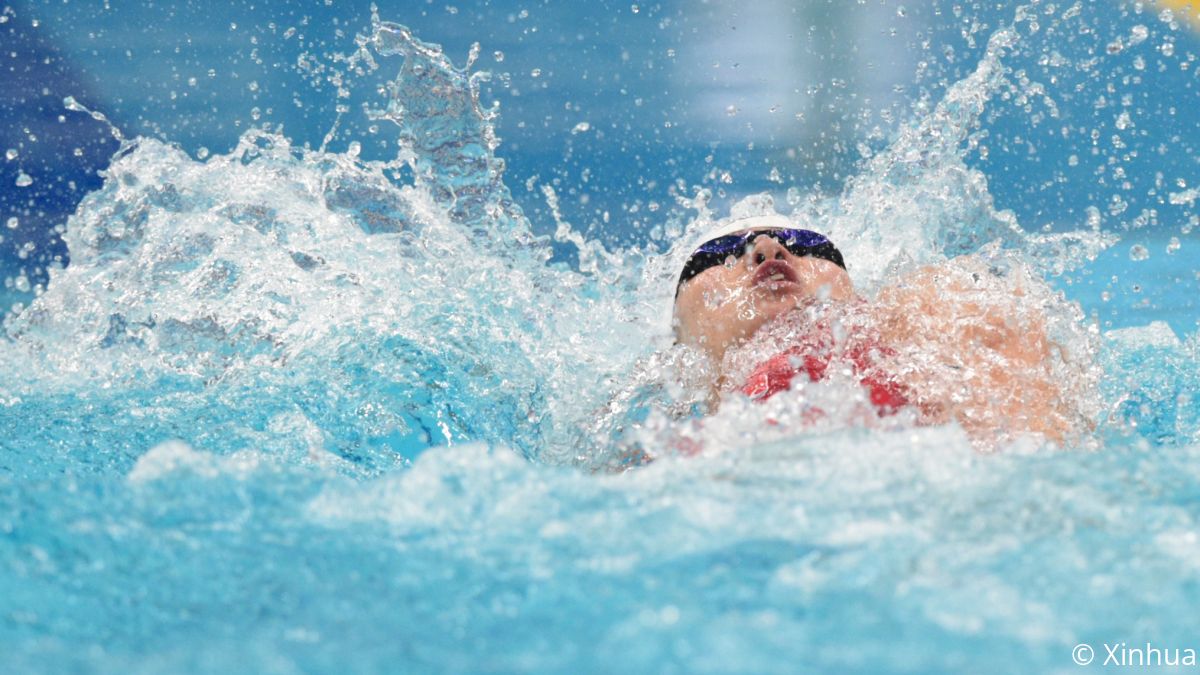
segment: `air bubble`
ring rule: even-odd
[[[361,143],[358,141],[351,141],[348,146],[347,151],[347,155],[353,158],[358,158],[361,152]]]
[[[1166,253],[1171,256],[1181,249],[1181,243],[1178,237],[1171,237],[1166,247]]]
[[[19,154],[17,150],[9,148],[5,153],[5,157],[7,161],[12,161],[16,159]]]
[[[17,229],[19,225],[19,219],[16,217],[11,217],[7,219],[6,224],[7,228],[11,230]]]
[[[22,171],[18,175],[15,181],[15,185],[18,187],[27,187],[33,183],[32,177]]]
[[[1149,250],[1143,244],[1135,244],[1130,247],[1129,254],[1130,259],[1134,261],[1142,261],[1147,260],[1150,256]]]

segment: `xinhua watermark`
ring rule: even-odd
[[[1079,666],[1095,665],[1112,667],[1139,666],[1197,666],[1197,655],[1195,649],[1189,648],[1160,647],[1148,642],[1143,645],[1130,645],[1124,642],[1116,643],[1099,643],[1098,649],[1087,643],[1077,644],[1072,650],[1072,659]]]

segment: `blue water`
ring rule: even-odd
[[[98,188],[81,197],[61,235],[70,263],[50,266],[38,298],[6,319],[0,362],[0,666],[5,672],[668,671],[1036,672],[1076,670],[1071,648],[1086,642],[1103,658],[1103,643],[1199,649],[1200,399],[1188,165],[1186,138],[1160,156],[1161,181],[1139,164],[1164,138],[1129,135],[1124,209],[1089,197],[1110,194],[1111,171],[1085,132],[1064,151],[1047,141],[1052,165],[1072,154],[1086,167],[1038,190],[1032,214],[1016,207],[1023,190],[999,174],[1055,172],[1012,137],[1042,134],[1040,85],[1059,99],[1121,96],[1136,55],[1106,47],[1133,24],[1155,27],[1143,45],[1179,40],[1170,64],[1190,63],[1186,28],[1130,9],[1119,19],[1034,3],[1033,10],[985,12],[969,58],[876,139],[833,189],[819,179],[706,183],[683,167],[684,185],[634,244],[589,225],[569,180],[526,187],[497,144],[508,110],[491,108],[480,68],[383,16],[311,62],[347,87],[347,96],[308,94],[324,110],[349,102],[329,145],[274,128],[238,131],[236,145],[206,151],[93,119],[84,96],[63,104],[118,148]],[[690,393],[667,375],[673,360],[666,315],[684,241],[729,209],[792,212],[842,241],[857,284],[867,294],[908,266],[1000,246],[1048,282],[1037,298],[1071,346],[1090,351],[1094,434],[1064,449],[1021,437],[981,451],[958,426],[865,428],[849,422],[804,429],[765,423],[789,404],[728,406],[702,426],[682,415]],[[1065,35],[1084,35],[1060,81],[1032,82],[1020,65]],[[677,457],[672,440],[684,434],[704,443],[699,456]],[[657,458],[632,470],[622,459],[634,443]],[[1148,127],[1154,111],[1130,102]]]

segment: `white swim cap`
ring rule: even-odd
[[[703,244],[719,237],[748,230],[787,228],[796,228],[797,226],[792,220],[785,216],[778,214],[765,214],[732,218],[720,221],[712,228],[701,235],[686,251],[686,255],[690,255]]]

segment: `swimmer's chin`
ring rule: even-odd
[[[776,286],[761,285],[754,288],[756,299],[756,306],[765,316],[768,321],[793,310],[834,303],[827,294],[815,295],[807,291],[800,283],[784,282],[776,282]]]
[[[803,287],[798,282],[786,279],[765,279],[754,283],[752,287],[754,291],[771,296],[802,295]]]

